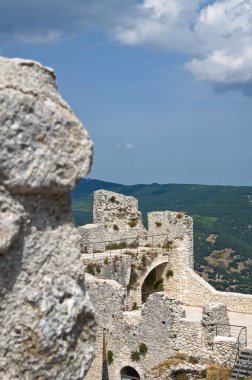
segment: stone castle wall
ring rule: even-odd
[[[125,238],[132,239],[132,243],[137,238],[144,237],[147,233],[143,225],[141,213],[138,209],[138,201],[133,197],[124,195],[109,191],[102,190],[94,191],[94,198],[93,217],[94,223],[103,224],[106,231],[106,241],[115,240],[119,242]]]
[[[186,267],[193,268],[193,221],[191,217],[182,213],[167,211],[161,212],[152,212],[148,213],[148,235],[151,236],[153,235],[158,237],[155,238],[155,244],[160,244],[161,247],[168,243],[171,245],[171,250],[176,250],[177,252],[176,265],[180,265],[180,267]]]
[[[130,251],[138,255],[136,262],[136,268],[141,266],[141,258],[151,248],[150,255],[154,256],[148,263],[147,267],[142,271],[138,271],[137,282],[131,289],[128,296],[128,308],[130,309],[134,303],[141,306],[142,290],[142,286],[146,277],[151,270],[161,264],[167,262],[167,266],[165,270],[171,269],[173,273],[173,277],[168,280],[163,275],[164,285],[164,289],[169,296],[178,299],[186,305],[203,307],[207,303],[217,302],[224,303],[227,307],[229,311],[249,313],[252,313],[252,296],[238,293],[221,292],[216,290],[193,271],[193,264],[194,260],[193,249],[193,219],[184,213],[167,211],[148,213],[148,230],[146,231],[143,227],[141,215],[137,208],[137,201],[132,197],[127,197],[123,195],[103,190],[95,191],[94,202],[94,215],[95,221],[100,223],[99,226],[104,226],[105,230],[105,239],[114,239],[119,245],[123,242],[128,242],[127,248],[118,250],[116,254],[122,259],[126,251]],[[119,280],[121,276],[114,277],[110,271],[105,271],[102,262],[100,275],[106,278],[112,278],[117,280],[121,283],[126,283]],[[131,245],[132,239],[128,241],[126,240],[131,237],[135,237],[138,249],[132,249]],[[128,221],[137,220],[137,226],[131,228]],[[118,231],[113,230],[115,224],[119,227]],[[85,259],[85,255],[83,255],[84,262],[89,262],[89,258]],[[82,227],[90,229],[90,225]],[[95,232],[92,238],[96,238]],[[97,236],[101,236],[100,232]],[[108,256],[112,252],[108,252]]]
[[[79,229],[81,237],[81,248],[80,246],[81,253],[91,253],[104,252],[106,248],[106,232],[105,228],[103,224],[88,224],[83,226],[79,227]]]
[[[213,361],[218,359],[219,353],[223,359],[233,347],[227,347],[226,341],[229,336],[223,337],[214,343],[215,336],[211,335],[212,322],[224,323],[228,322],[226,309],[224,305],[209,305],[204,312],[202,322],[196,322],[186,318],[185,313],[177,300],[172,300],[163,292],[153,294],[149,296],[142,310],[126,311],[127,303],[127,293],[125,287],[112,280],[98,279],[88,274],[86,279],[89,293],[96,307],[98,328],[94,360],[86,378],[88,380],[101,378],[103,351],[103,334],[105,333],[107,351],[111,351],[113,355],[113,361],[109,366],[109,380],[120,380],[120,370],[127,365],[137,369],[141,380],[150,379],[146,375],[151,368],[181,352],[195,356],[204,355]],[[145,344],[147,348],[146,354],[139,357],[139,361],[134,361],[131,356],[133,351],[138,351],[141,343]]]
[[[180,278],[179,276],[178,286],[174,289],[173,296],[181,300],[185,305],[198,306],[203,306],[207,303],[216,302],[224,303],[229,311],[252,314],[252,295],[238,293],[228,292],[224,292],[218,291],[205,281],[191,269],[187,268],[184,272]],[[178,279],[178,273],[176,277]]]

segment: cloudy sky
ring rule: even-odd
[[[240,185],[252,185],[251,167],[252,157],[252,0],[66,0],[0,0],[0,56],[19,57],[37,60],[55,69],[60,91],[87,128],[95,144],[94,163],[89,177],[128,184],[139,183],[194,183]]]

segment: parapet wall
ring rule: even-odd
[[[252,314],[252,295],[230,292],[224,292],[218,291],[205,281],[192,270],[189,268],[182,275],[180,279],[180,287],[176,289],[173,295],[179,299],[186,305],[197,306],[203,306],[207,303],[216,302],[224,303],[229,311]]]

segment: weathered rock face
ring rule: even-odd
[[[68,193],[74,186],[78,179],[88,173],[92,155],[92,143],[82,125],[59,95],[57,91],[53,72],[34,62],[0,58],[0,65],[0,249],[0,378],[4,380],[65,379],[83,379],[92,359],[92,346],[95,334],[93,308],[86,293],[82,267],[79,257],[79,233],[72,223],[71,217],[70,200]]]
[[[0,148],[1,152],[0,162],[1,176],[0,183],[5,185],[11,191],[17,193],[39,193],[43,192],[54,193],[64,193],[71,190],[78,179],[86,175],[89,169],[92,155],[92,144],[81,124],[72,112],[68,105],[63,101],[56,88],[53,71],[33,62],[20,60],[1,59],[0,61],[0,100],[1,110],[0,114],[1,136]]]

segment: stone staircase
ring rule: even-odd
[[[245,349],[241,351],[240,352],[229,379],[231,380],[236,379],[252,379],[252,349]]]

